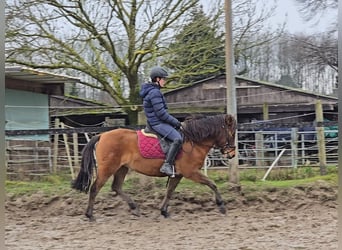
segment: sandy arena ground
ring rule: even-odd
[[[318,182],[314,185],[283,190],[271,190],[260,193],[239,193],[232,194],[227,191],[221,190],[227,206],[227,214],[222,216],[214,203],[210,192],[199,197],[191,193],[176,193],[170,203],[169,211],[172,217],[167,219],[160,216],[159,206],[163,195],[163,190],[152,190],[131,195],[140,207],[141,216],[137,217],[131,214],[126,203],[111,193],[101,192],[97,198],[94,213],[96,222],[89,222],[84,215],[88,196],[74,191],[62,196],[48,196],[38,192],[34,195],[17,197],[8,195],[5,206],[6,228],[5,242],[8,250],[64,249],[62,250],[80,249],[91,250],[100,249],[137,250],[135,249],[177,250],[202,249],[235,250],[279,249],[290,250],[294,249],[329,250],[337,249],[337,187],[331,185],[324,182]]]

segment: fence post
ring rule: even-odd
[[[316,125],[317,139],[318,153],[319,159],[320,171],[321,175],[325,175],[326,173],[326,159],[325,142],[325,138],[323,122],[323,111],[322,104],[320,100],[319,99],[316,103]]]
[[[269,108],[268,103],[264,102],[266,103],[263,103],[263,119],[264,121],[269,120]]]
[[[57,172],[57,167],[58,151],[58,146],[59,134],[55,134],[54,136],[53,159],[53,173],[56,174]],[[55,120],[55,124],[54,128],[59,128],[60,124],[60,122],[59,118],[56,118]]]
[[[264,166],[265,164],[264,153],[263,144],[264,144],[263,140],[263,136],[262,132],[257,132],[255,135],[256,154],[256,165],[259,166]]]
[[[301,146],[300,145],[301,153],[301,157],[302,159],[301,164],[303,165],[307,164],[306,163],[305,155],[306,157],[305,150],[306,152],[305,147],[305,138],[306,140],[305,134],[301,134],[300,136]]]
[[[10,142],[6,140],[5,141],[5,168],[7,171],[8,167],[8,163],[10,159],[10,153],[8,152],[11,152],[6,150],[9,149],[10,143]]]
[[[79,158],[78,142],[78,135],[77,133],[73,133],[73,143],[74,159],[74,166],[77,166],[78,168],[79,164],[79,160],[78,156]]]
[[[297,168],[297,164],[298,148],[297,144],[298,142],[298,128],[292,128],[291,131],[291,156],[292,166],[293,168]]]
[[[75,176],[73,168],[71,156],[70,151],[70,147],[69,147],[67,134],[64,133],[63,136],[64,143],[67,156],[69,164],[70,171],[72,180],[76,179],[75,178]],[[64,123],[61,123],[61,128],[65,129]]]

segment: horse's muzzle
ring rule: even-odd
[[[235,150],[231,151],[227,153],[227,158],[230,159],[234,158],[235,156]]]
[[[235,147],[225,147],[227,148],[223,149],[221,153],[223,154],[224,158],[226,158],[230,159],[234,158],[236,153],[235,151]]]

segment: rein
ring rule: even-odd
[[[192,141],[189,141],[191,145],[191,150],[187,151],[186,152],[182,146],[182,149],[181,150],[186,153],[191,153],[193,150],[195,144],[201,146],[203,146],[208,147],[209,151],[212,147],[214,147],[215,144],[209,145],[208,145],[204,143],[196,142],[196,143]]]
[[[198,143],[194,143],[200,146],[204,146],[209,148],[209,149],[215,146],[215,143],[214,143],[211,145],[209,145],[204,143],[196,142]]]

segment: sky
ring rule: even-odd
[[[333,21],[332,19],[337,17],[337,9],[335,14],[331,12],[326,14],[322,15],[318,23],[318,18],[310,22],[306,22],[301,15],[299,11],[298,12],[299,7],[295,0],[277,0],[277,9],[275,15],[271,18],[276,23],[283,23],[286,19],[287,21],[286,29],[292,33],[298,33],[302,32],[307,33],[318,33],[326,31],[329,26]],[[287,18],[286,16],[287,13]]]
[[[277,8],[275,13],[270,19],[270,23],[274,24],[275,28],[283,24],[286,20],[286,30],[291,33],[310,33],[308,34],[318,33],[326,31],[329,26],[333,21],[333,18],[337,19],[337,9],[335,13],[332,11],[322,16],[317,24],[318,18],[314,19],[314,21],[308,22],[305,21],[298,10],[300,7],[295,0],[276,0]],[[255,1],[260,4],[260,7],[264,3],[270,3],[270,5],[274,5],[274,0],[264,0],[262,1]],[[208,6],[211,6],[210,1],[205,0],[201,0],[202,5],[206,8],[211,8]],[[224,0],[220,1],[224,3]],[[235,0],[231,0],[232,3]]]

